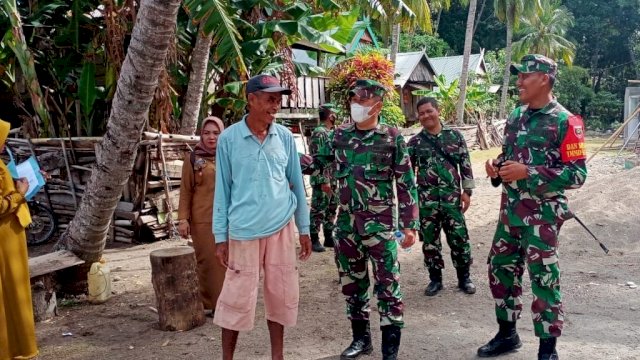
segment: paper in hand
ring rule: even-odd
[[[40,172],[40,169],[36,160],[34,156],[31,156],[25,161],[16,166],[18,178],[26,178],[29,184],[29,187],[26,194],[25,193],[25,198],[27,201],[31,200],[44,185],[45,181],[43,177]]]

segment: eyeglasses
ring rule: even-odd
[[[359,88],[361,89],[357,89],[350,91],[350,95],[352,96],[356,96],[361,99],[370,99],[378,95],[375,92],[368,88]]]

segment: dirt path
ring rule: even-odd
[[[629,281],[640,284],[640,194],[637,186],[640,176],[640,169],[626,170],[611,163],[611,158],[601,157],[591,162],[588,182],[582,189],[571,194],[572,208],[612,250],[606,257],[596,243],[573,221],[566,223],[561,236],[561,258],[566,319],[565,331],[557,346],[562,359],[640,359],[640,289],[633,290],[623,284]],[[67,302],[55,319],[37,325],[37,330],[42,359],[220,359],[219,329],[210,323],[188,332],[172,333],[155,329],[157,315],[149,308],[156,305],[150,279],[149,252],[158,248],[176,246],[179,242],[161,242],[153,244],[108,250],[104,253],[113,271],[115,296],[105,305],[89,305],[83,302]],[[472,267],[472,276],[478,288],[477,295],[467,296],[456,290],[455,273],[448,258],[445,273],[445,290],[432,299],[422,294],[427,280],[419,249],[400,254],[402,269],[401,284],[407,306],[400,359],[473,359],[477,348],[493,336],[496,328],[486,274],[486,259],[496,223],[500,190],[492,188],[483,175],[480,160],[476,157],[475,170],[479,185],[467,216],[470,229],[475,261]],[[299,326],[286,332],[286,359],[339,359],[338,355],[350,342],[349,324],[344,313],[344,302],[336,280],[337,274],[330,252],[315,255],[301,266],[301,297]],[[240,334],[236,359],[269,359],[269,341],[260,300],[253,332]],[[538,347],[529,313],[530,294],[527,290],[523,318],[518,325],[525,346],[517,353],[504,356],[500,359],[534,359]],[[380,359],[378,320],[374,311],[372,326],[376,351],[367,359]],[[73,336],[62,336],[69,331]]]

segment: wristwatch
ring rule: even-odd
[[[463,192],[468,195],[471,196],[472,196],[473,191],[471,190],[473,189],[464,189],[464,191]]]

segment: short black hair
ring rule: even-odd
[[[556,81],[556,75],[552,74],[548,74],[549,78],[549,81],[551,89],[553,89],[554,86]]]
[[[439,105],[438,100],[432,97],[423,97],[417,102],[416,109],[416,110],[423,105],[427,104],[431,104],[436,110],[439,110]]]
[[[319,117],[321,121],[324,121],[333,113],[331,109],[322,107],[319,111]]]

